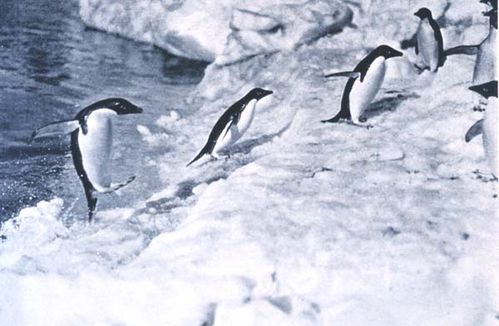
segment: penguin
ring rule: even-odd
[[[484,119],[477,121],[467,132],[465,138],[466,143],[470,141],[479,134],[482,134],[482,138],[485,155],[494,178],[495,181],[499,175],[499,164],[498,149],[499,143],[497,130],[499,121],[499,110],[497,97],[498,95],[498,85],[497,80],[489,81],[489,82],[469,87],[469,89],[479,94],[488,100],[488,103]]]
[[[489,32],[487,36],[480,44],[474,45],[465,45],[452,48],[445,51],[445,56],[460,54],[477,55],[473,75],[472,83],[476,85],[484,83],[488,81],[496,79],[496,69],[495,50],[497,31],[497,0],[482,0],[483,3],[488,3],[493,7],[490,11],[482,13],[483,15],[489,17]]]
[[[379,90],[384,79],[386,68],[386,60],[393,57],[398,57],[403,55],[403,53],[387,45],[380,45],[359,62],[353,71],[334,73],[325,75],[326,78],[340,76],[349,77],[343,92],[340,111],[333,117],[327,120],[322,120],[323,123],[334,123],[340,121],[340,119],[351,120],[355,125],[367,121],[362,115],[376,95]]]
[[[83,186],[87,201],[89,223],[93,218],[97,204],[97,193],[109,193],[118,190],[133,181],[136,177],[130,177],[127,181],[115,184],[111,183],[110,166],[112,155],[112,117],[117,115],[136,114],[144,112],[141,108],[122,98],[109,98],[94,103],[86,107],[78,113],[74,119],[55,122],[35,130],[32,135],[31,140],[71,133],[71,151],[74,165],[78,176]]]
[[[206,154],[218,158],[218,153],[236,142],[248,129],[252,121],[256,105],[259,100],[273,93],[273,91],[267,90],[260,88],[254,88],[242,98],[236,102],[226,110],[218,120],[212,129],[205,145],[194,159],[190,161],[187,165],[188,166],[198,160]]]
[[[421,19],[416,35],[416,42],[415,51],[417,55],[421,55],[422,61],[425,66],[423,67],[417,67],[423,70],[428,69],[432,72],[436,72],[445,62],[446,57],[444,53],[443,37],[438,23],[433,19],[431,11],[427,8],[423,7],[413,14]]]

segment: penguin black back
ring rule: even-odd
[[[211,154],[215,148],[217,142],[224,131],[224,130],[228,133],[232,125],[237,123],[241,114],[249,102],[253,100],[257,101],[268,95],[272,94],[274,92],[260,88],[254,88],[243,97],[228,108],[218,120],[212,129],[205,145],[197,155],[186,165],[189,166],[206,154]]]

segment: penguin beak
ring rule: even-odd
[[[487,12],[482,12],[483,16],[486,16],[491,17],[494,13],[494,9],[491,10]]]
[[[472,86],[468,88],[468,89],[477,93],[481,95],[483,95],[482,92],[482,85],[474,85],[476,86]]]
[[[144,110],[140,107],[136,107],[134,114],[135,113],[142,113],[143,111]]]
[[[264,90],[264,94],[261,98],[265,97],[271,94],[273,94],[273,91],[269,90]]]
[[[396,57],[404,56],[402,55],[404,54],[400,51],[394,49],[394,54],[391,56]]]

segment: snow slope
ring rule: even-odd
[[[201,108],[191,115],[172,111],[149,125],[137,126],[145,145],[158,149],[151,162],[164,178],[165,189],[150,198],[144,198],[121,209],[98,211],[95,225],[75,224],[68,228],[60,221],[62,202],[59,198],[22,211],[19,217],[1,227],[6,238],[0,245],[0,324],[19,325],[79,325],[84,324],[129,325],[497,325],[499,312],[497,184],[477,179],[474,169],[487,170],[480,142],[464,143],[464,133],[483,114],[473,111],[474,99],[468,88],[472,75],[473,57],[451,56],[437,75],[416,75],[406,57],[391,60],[385,84],[367,115],[371,130],[346,124],[323,124],[318,121],[331,116],[338,110],[345,79],[323,80],[322,71],[350,69],[368,52],[357,44],[359,29],[348,29],[344,32],[289,51],[254,57],[232,65],[210,65],[193,101]],[[185,164],[197,153],[222,110],[255,86],[273,89],[275,94],[258,107],[253,125],[228,158],[185,169]],[[463,22],[474,20],[468,16],[443,30],[448,44],[484,37],[488,29],[483,20],[469,28]],[[397,46],[398,35],[386,33],[386,41]]]

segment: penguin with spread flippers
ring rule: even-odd
[[[478,121],[467,131],[465,138],[466,142],[470,141],[479,134],[482,134],[482,138],[485,155],[490,168],[495,180],[499,177],[499,162],[498,151],[499,143],[497,130],[499,126],[499,110],[497,97],[498,91],[497,86],[498,88],[497,79],[483,84],[472,86],[469,89],[479,94],[488,100],[487,106],[484,119]]]
[[[91,222],[97,205],[97,193],[109,193],[125,186],[136,178],[132,177],[121,183],[111,183],[110,165],[112,157],[112,139],[113,135],[112,116],[119,115],[142,113],[142,109],[126,100],[121,98],[109,98],[97,102],[86,107],[78,113],[74,119],[55,122],[38,129],[33,133],[31,140],[71,133],[71,152],[76,171],[83,185],[88,205],[88,217]]]
[[[402,56],[403,53],[387,45],[380,45],[359,62],[353,71],[334,73],[325,75],[326,78],[341,76],[349,78],[343,92],[340,111],[333,117],[327,120],[323,120],[324,123],[334,123],[343,120],[350,120],[355,124],[359,124],[366,121],[362,115],[375,97],[381,86],[385,76],[386,68],[386,60],[390,58]]]
[[[492,9],[483,13],[483,15],[489,17],[489,32],[486,38],[479,44],[458,46],[445,51],[446,56],[459,54],[476,55],[476,60],[473,75],[472,83],[475,85],[485,83],[491,80],[495,80],[497,75],[496,68],[496,50],[497,28],[497,0],[487,1],[480,1],[485,2],[491,5]]]
[[[413,14],[421,19],[420,21],[418,29],[416,33],[416,40],[415,51],[417,55],[421,57],[424,67],[415,66],[421,70],[429,69],[431,72],[435,72],[445,63],[446,57],[444,53],[444,47],[442,34],[439,26],[435,19],[432,17],[432,13],[428,8],[424,7]]]
[[[218,157],[218,153],[225,149],[239,140],[249,127],[253,119],[256,106],[258,101],[274,92],[260,88],[254,88],[242,98],[227,109],[218,120],[212,129],[205,145],[194,159],[187,164],[188,166],[195,162],[205,155],[209,155],[213,157]]]

